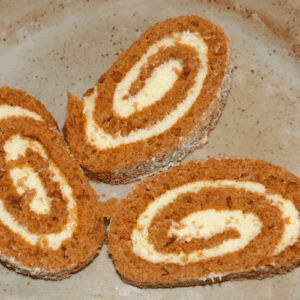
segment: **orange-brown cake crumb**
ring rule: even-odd
[[[212,158],[198,162],[192,161],[175,167],[151,178],[145,178],[133,188],[133,192],[120,202],[118,211],[112,218],[108,235],[109,241],[108,251],[112,256],[115,266],[122,279],[126,282],[139,287],[164,287],[200,285],[229,280],[242,280],[252,278],[260,279],[288,272],[300,264],[299,248],[300,213],[300,179],[283,169],[259,159],[216,159]]]
[[[101,207],[102,214],[104,217],[108,219],[108,220],[112,218],[113,214],[114,215],[118,208],[118,199],[116,198],[112,198],[104,202],[100,202],[99,204],[102,208]]]

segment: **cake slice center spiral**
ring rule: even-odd
[[[25,156],[28,149],[38,153],[43,159],[49,161],[50,171],[52,175],[51,180],[58,183],[64,200],[67,204],[68,221],[59,233],[43,234],[36,234],[29,231],[26,227],[22,225],[6,210],[4,202],[0,198],[0,221],[14,232],[21,236],[25,240],[32,245],[39,243],[42,248],[46,245],[54,250],[58,249],[63,241],[71,237],[77,225],[77,213],[76,202],[73,196],[72,190],[65,177],[53,161],[49,159],[47,154],[41,143],[18,134],[10,137],[5,143],[3,148],[5,152],[5,159],[6,163],[17,160]],[[47,191],[41,180],[30,164],[27,163],[13,167],[9,170],[9,173],[17,192],[22,197],[27,192],[33,192],[34,195],[29,205],[32,212],[36,214],[46,214],[50,213],[51,203],[52,199],[47,196]],[[28,117],[38,121],[42,121],[41,117],[33,112],[17,107],[13,107],[3,104],[0,108],[0,120],[10,117]]]
[[[157,251],[149,238],[149,228],[154,217],[181,194],[189,192],[195,193],[204,188],[213,187],[220,188],[233,187],[237,189],[241,189],[264,196],[270,204],[278,207],[282,214],[283,220],[288,220],[284,225],[284,231],[280,241],[276,247],[273,255],[277,254],[282,251],[288,246],[296,242],[298,238],[300,227],[299,212],[291,201],[277,194],[273,195],[268,194],[265,188],[262,184],[251,182],[240,182],[228,180],[221,180],[217,181],[200,181],[193,183],[189,183],[169,191],[154,200],[139,217],[137,222],[137,226],[133,231],[131,237],[133,245],[133,252],[137,255],[145,259],[154,263],[165,262],[181,264],[185,264],[191,262],[197,262],[203,259],[224,255],[244,248],[261,232],[262,224],[261,220],[253,213],[244,213],[240,210],[224,210],[218,211],[214,209],[203,210],[191,214],[184,218],[179,222],[172,221],[172,225],[168,232],[168,236],[188,242],[195,238],[209,238],[228,229],[236,229],[240,234],[240,238],[223,241],[221,244],[208,249],[200,250],[196,250],[189,254],[182,252],[165,254]]]
[[[143,89],[136,95],[125,100],[123,99],[128,93],[132,82],[138,78],[141,68],[146,64],[149,57],[157,53],[163,48],[174,46],[181,44],[191,46],[197,53],[202,65],[199,69],[195,79],[195,83],[187,92],[187,97],[169,114],[161,121],[157,123],[150,128],[138,129],[125,136],[118,135],[117,137],[113,137],[98,126],[95,120],[94,114],[98,92],[96,86],[93,93],[89,96],[84,98],[84,107],[83,112],[86,118],[86,123],[85,130],[87,141],[94,146],[101,150],[117,147],[122,144],[129,144],[161,134],[170,128],[182,117],[187,113],[200,94],[205,79],[208,72],[208,49],[206,44],[199,34],[188,31],[180,33],[174,33],[171,37],[165,38],[151,46],[147,52],[132,68],[126,75],[124,79],[117,85],[114,96],[113,103],[113,109],[116,115],[123,117],[128,117],[133,113],[142,109],[160,100],[163,95],[172,87],[177,78],[177,74],[182,68],[182,62],[171,60],[155,69],[151,77],[147,80]],[[162,89],[158,88],[157,82]]]

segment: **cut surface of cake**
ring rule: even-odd
[[[198,147],[202,147],[207,141],[207,137],[218,121],[225,105],[230,86],[231,67],[230,62],[230,42],[221,28],[207,20],[194,15],[188,15],[159,22],[147,30],[123,53],[106,73],[102,75],[97,84],[86,92],[82,101],[68,93],[68,113],[63,131],[72,152],[90,179],[112,184],[125,183],[137,180],[144,175],[150,175],[172,166]]]
[[[192,161],[175,167],[166,172],[158,174],[151,178],[145,178],[134,187],[133,192],[121,201],[117,212],[113,215],[108,236],[108,251],[112,256],[116,269],[125,282],[143,288],[201,285],[231,280],[241,280],[255,278],[259,279],[288,272],[300,264],[300,243],[299,239],[300,229],[300,179],[282,168],[268,163],[263,160],[243,159],[216,159],[212,158],[199,162]]]
[[[33,276],[39,278],[55,280],[67,277],[85,266],[95,257],[102,245],[104,237],[104,230],[103,221],[98,208],[98,197],[89,184],[83,172],[70,155],[68,148],[58,130],[56,122],[41,102],[19,90],[14,90],[3,86],[0,90],[0,171],[0,259],[4,264],[20,273]]]

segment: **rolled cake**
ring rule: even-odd
[[[143,179],[126,198],[122,200],[119,207],[110,224],[108,251],[112,256],[115,266],[122,279],[126,282],[139,287],[164,287],[201,285],[228,280],[260,279],[289,271],[300,264],[300,243],[299,239],[300,221],[299,217],[300,205],[300,179],[285,170],[262,160],[242,159],[210,159],[200,162],[190,162],[176,166],[167,172],[158,174],[152,178]]]
[[[169,168],[196,148],[204,145],[210,132],[215,126],[222,112],[230,86],[230,42],[221,28],[204,19],[194,15],[188,15],[160,22],[151,27],[126,51],[122,53],[110,69],[99,79],[97,84],[86,92],[82,101],[68,93],[68,113],[63,131],[72,152],[90,179],[112,184],[127,183],[138,179],[144,175],[151,175],[158,171]]]
[[[39,278],[56,280],[68,277],[73,273],[87,265],[97,254],[102,244],[104,236],[103,222],[98,207],[98,197],[82,171],[68,152],[68,148],[58,130],[56,122],[42,103],[19,90],[13,90],[4,86],[0,91],[0,238],[0,258],[3,264],[16,270],[17,272]]]

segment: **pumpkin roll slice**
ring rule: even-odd
[[[0,91],[0,237],[0,258],[4,265],[10,267],[23,274],[45,279],[61,279],[69,276],[73,273],[87,265],[95,256],[101,247],[104,237],[103,220],[99,214],[98,197],[89,184],[83,172],[70,155],[67,146],[59,132],[55,121],[42,103],[19,90],[13,90],[4,86]]]
[[[300,207],[300,179],[282,168],[268,163],[263,160],[243,159],[211,159],[199,162],[192,161],[175,167],[166,172],[158,174],[151,178],[144,178],[127,197],[120,202],[118,211],[112,218],[110,225],[108,250],[121,277],[125,282],[143,288],[201,285],[231,280],[241,280],[255,278],[259,279],[288,272],[300,264],[300,243],[299,239],[300,221],[299,215]]]
[[[230,85],[230,42],[221,28],[204,19],[194,15],[188,15],[160,22],[151,27],[121,55],[109,70],[101,77],[96,85],[85,93],[82,101],[68,93],[68,113],[63,132],[72,152],[90,179],[113,184],[126,183],[137,180],[144,175],[150,175],[172,166],[198,147],[204,145],[210,132],[215,126],[225,105]]]

